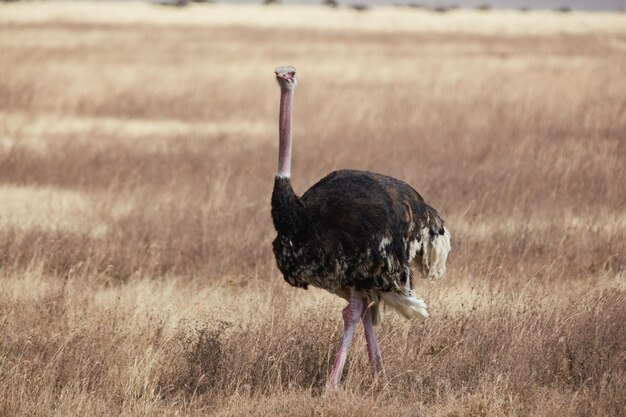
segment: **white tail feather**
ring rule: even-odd
[[[417,298],[410,292],[408,296],[397,292],[381,292],[380,295],[381,299],[386,305],[391,307],[406,318],[413,318],[419,315],[424,317],[428,317],[427,306],[424,300]]]
[[[431,240],[430,231],[427,227],[421,230],[421,239],[411,242],[410,251],[410,258],[415,259],[416,263],[425,279],[434,280],[442,278],[446,271],[446,263],[447,257],[451,249],[450,236],[448,231],[444,226],[444,233],[435,235]],[[384,302],[385,306],[389,306],[406,318],[413,318],[419,315],[425,317],[429,317],[426,304],[423,299],[417,298],[414,294],[413,290],[409,287],[389,292],[376,292],[376,301],[373,305],[372,311],[373,321],[376,324],[383,319],[377,302]]]

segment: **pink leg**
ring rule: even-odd
[[[343,309],[342,314],[344,321],[344,327],[341,346],[337,355],[329,380],[326,387],[331,390],[336,390],[338,387],[346,360],[349,347],[356,327],[361,318],[364,307],[363,298],[357,294],[354,288],[350,288],[350,299],[348,305]]]
[[[363,323],[367,345],[369,359],[374,371],[375,375],[378,375],[383,369],[382,362],[382,358],[378,346],[377,340],[374,331],[373,327],[371,309],[366,306],[364,307],[366,310],[363,317]]]

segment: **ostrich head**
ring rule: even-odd
[[[276,68],[275,71],[277,81],[282,90],[293,90],[297,84],[296,73],[296,69],[291,66],[282,66]]]

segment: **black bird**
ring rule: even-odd
[[[425,279],[438,279],[444,275],[446,259],[450,250],[450,235],[437,211],[426,203],[417,191],[403,181],[387,176],[366,171],[342,170],[331,172],[298,198],[290,184],[292,96],[297,83],[295,67],[283,66],[275,69],[276,78],[281,89],[279,127],[279,158],[272,196],[272,218],[277,234],[273,248],[278,267],[290,285],[306,289],[310,285],[324,289],[347,300],[349,305],[343,310],[344,328],[341,346],[328,382],[329,389],[337,389],[353,334],[359,320],[363,321],[369,357],[376,374],[382,370],[382,362],[373,328],[379,320],[379,307],[382,302],[409,318],[419,315],[428,316],[426,303],[415,296],[410,265],[414,264]]]

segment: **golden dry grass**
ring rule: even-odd
[[[626,33],[623,16],[575,13],[571,15],[460,12],[452,17],[388,9],[364,15],[345,10],[211,6],[173,10],[137,4],[29,3],[0,7],[0,415],[240,415],[617,416],[626,414],[626,173]],[[301,192],[330,170],[340,167],[369,169],[400,177],[414,185],[446,218],[454,240],[446,279],[435,285],[424,283],[419,290],[429,303],[432,318],[407,322],[389,313],[379,331],[387,378],[372,384],[360,333],[350,354],[342,392],[323,396],[323,387],[340,335],[342,301],[318,290],[294,290],[284,283],[273,262],[269,202],[276,159],[277,88],[271,71],[277,64],[295,64],[300,74],[295,113],[294,186]],[[276,28],[277,19],[294,16],[288,28]],[[305,16],[310,12],[329,19],[323,23]]]

